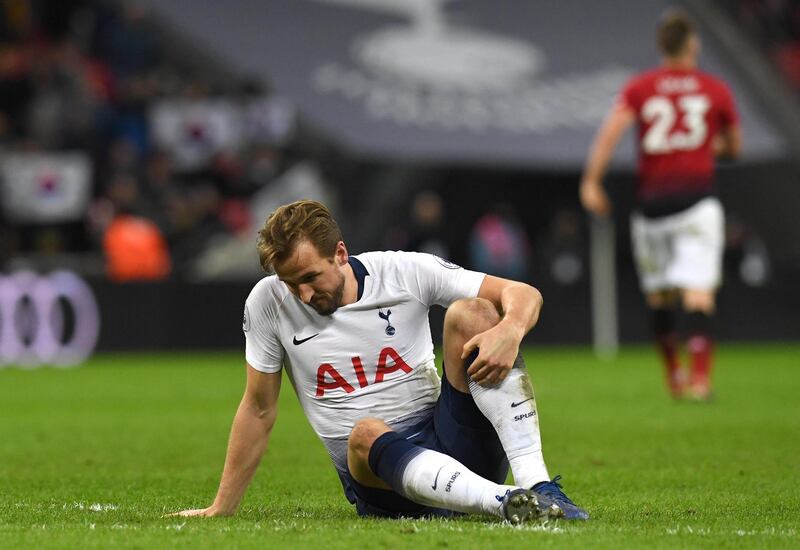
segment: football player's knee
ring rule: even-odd
[[[454,330],[469,337],[489,329],[496,325],[500,320],[500,316],[493,304],[488,300],[481,298],[470,298],[459,300],[452,304],[447,310],[445,318],[445,330]]]
[[[666,308],[675,307],[678,296],[676,292],[667,290],[668,291],[659,291],[648,293],[645,297],[649,308]]]
[[[348,441],[348,447],[353,451],[362,457],[367,457],[370,449],[375,440],[384,433],[391,430],[382,420],[375,418],[366,418],[358,421],[351,431]]]
[[[715,308],[715,300],[713,292],[699,291],[687,291],[683,297],[683,307],[688,312],[693,312],[698,311],[708,314],[712,314]]]

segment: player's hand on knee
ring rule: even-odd
[[[470,375],[470,378],[481,386],[492,386],[501,383],[506,377],[510,369],[498,367],[491,367],[487,365]]]
[[[467,372],[470,378],[475,382],[483,386],[490,386],[498,384],[504,380],[511,368],[505,368],[494,365],[483,365],[485,366],[473,370],[471,366]]]
[[[518,353],[518,343],[507,334],[495,327],[475,336],[464,345],[461,358],[466,359],[474,350],[478,349],[478,355],[471,365],[467,368],[467,374],[471,380],[481,385],[492,385],[500,383],[505,379],[513,365]]]

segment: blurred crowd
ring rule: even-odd
[[[722,4],[732,13],[739,25],[753,37],[795,90],[800,94],[800,0],[721,0]]]
[[[254,234],[267,215],[280,204],[307,197],[324,201],[336,211],[337,196],[312,157],[299,152],[296,117],[292,106],[257,81],[227,74],[224,67],[215,67],[172,42],[167,46],[157,22],[135,3],[94,0],[2,0],[0,8],[0,269],[13,257],[85,252],[100,258],[100,269],[114,280],[154,280],[172,277],[203,279],[260,275],[254,249]],[[470,218],[468,232],[453,233],[454,219],[436,185],[417,193],[409,191],[407,208],[397,209],[401,223],[386,222],[386,234],[370,240],[370,246],[423,251],[458,260],[472,268],[515,279],[545,276],[564,286],[586,280],[588,239],[584,217],[577,206],[553,209],[546,224],[533,228],[511,199],[487,205]],[[800,10],[795,0],[733,0],[727,4],[778,59],[796,57],[783,65],[800,90]],[[762,283],[770,269],[762,242],[735,219],[729,229],[729,244],[743,277]]]
[[[209,66],[193,67],[172,44],[167,48],[149,14],[134,3],[87,0],[4,0],[0,5],[0,142],[3,215],[0,259],[6,260],[20,253],[27,254],[104,250],[108,273],[115,279],[159,279],[179,271],[212,272],[235,267],[236,257],[204,258],[212,239],[228,238],[216,247],[236,251],[236,236],[249,229],[271,204],[284,198],[288,186],[311,195],[324,195],[324,184],[313,166],[307,166],[292,151],[292,133],[295,125],[293,107],[258,83],[228,75]],[[290,178],[281,190],[280,178]]]
[[[478,214],[465,225],[457,218],[458,206],[448,209],[448,205],[460,204],[434,188],[423,188],[408,196],[407,200],[396,212],[399,222],[389,225],[381,244],[382,249],[426,252],[454,260],[468,268],[506,278],[571,289],[588,282],[590,238],[586,215],[577,204],[555,199],[552,206],[532,214],[528,201],[513,201],[500,198],[478,209]],[[762,287],[768,283],[772,274],[772,263],[766,243],[760,234],[735,212],[726,214],[724,269],[726,280],[734,279],[750,287]],[[625,238],[627,227],[621,226],[621,237]],[[534,223],[539,216],[544,216],[543,223]]]
[[[571,286],[585,280],[588,249],[587,235],[582,213],[575,207],[554,208],[545,227],[533,231],[514,203],[500,199],[487,204],[462,234],[446,205],[448,201],[435,189],[422,189],[409,198],[408,212],[401,216],[402,221],[390,227],[380,248],[392,250],[408,250],[429,253],[461,262],[468,268],[506,278],[540,283],[544,280],[563,286]],[[453,246],[459,241],[466,241],[466,254],[460,254]]]

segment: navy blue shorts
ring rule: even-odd
[[[398,433],[416,445],[452,456],[478,475],[498,483],[504,483],[509,466],[505,453],[494,428],[476,406],[471,396],[453,389],[443,373],[440,396],[430,417],[419,423]],[[366,487],[354,480],[348,471],[341,478],[346,497],[355,505],[360,516],[397,517],[452,516],[458,514],[453,511],[425,506],[414,502],[393,491]]]

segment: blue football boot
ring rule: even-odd
[[[558,482],[562,477],[558,475],[550,481],[540,482],[533,486],[532,492],[545,498],[553,501],[563,512],[563,519],[572,520],[589,520],[589,513],[579,507],[563,493],[562,487]]]
[[[520,488],[521,489],[508,490],[502,498],[502,504],[503,513],[506,520],[515,525],[534,520],[556,519],[564,517],[564,513],[560,507],[551,499],[545,496],[537,494],[534,491]],[[499,501],[502,497],[497,496]]]

